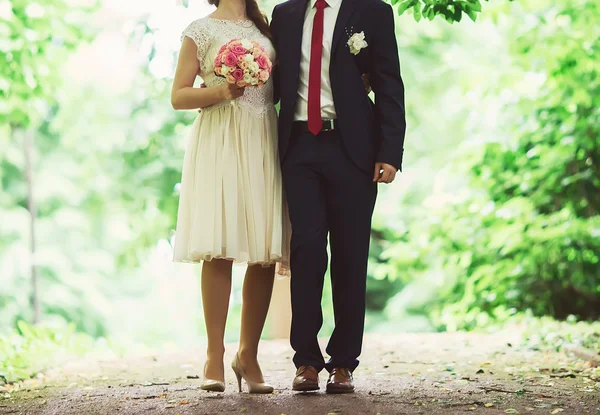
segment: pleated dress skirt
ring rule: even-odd
[[[284,198],[277,143],[277,116],[274,108],[270,108],[265,114],[258,115],[247,107],[233,104],[228,104],[202,111],[191,128],[185,155],[181,185],[174,253],[174,261],[196,263],[217,259],[225,259],[240,263],[268,266],[279,263],[286,267],[289,262],[290,225]]]

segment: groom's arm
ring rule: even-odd
[[[279,20],[277,17],[277,10],[279,6],[278,4],[274,9],[272,13],[272,17],[270,26],[272,38],[273,45],[275,49],[277,55],[276,62],[274,62],[272,76],[274,88],[274,103],[277,104],[280,99],[280,66],[278,60],[279,52],[278,37],[278,28]]]
[[[395,35],[394,18],[393,9],[389,4],[377,1],[377,7],[374,7],[373,16],[376,22],[374,31],[369,42],[374,69],[371,78],[372,87],[375,94],[375,108],[377,119],[380,124],[381,144],[376,157],[376,162],[392,165],[401,171],[406,127],[404,95],[404,87],[400,72],[400,66],[398,54],[398,48]]]

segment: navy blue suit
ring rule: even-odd
[[[296,366],[311,365],[318,369],[340,367],[355,370],[361,350],[364,325],[367,266],[372,215],[377,193],[377,184],[372,182],[375,162],[384,162],[401,170],[405,130],[404,89],[401,77],[394,26],[393,8],[380,0],[342,0],[334,32],[330,62],[330,78],[337,118],[337,130],[315,136],[298,128],[294,121],[298,95],[303,27],[308,0],[290,0],[275,7],[271,28],[279,62],[274,75],[276,94],[280,102],[279,127],[279,146],[284,185],[292,223],[291,263],[292,271],[292,324],[291,343],[296,353],[294,359]],[[331,272],[335,318],[335,329],[327,347],[330,360],[326,365],[317,342],[317,335],[322,325],[321,299],[324,277],[328,264],[327,243],[328,235],[331,249]],[[364,32],[368,46],[357,55],[352,54],[347,44],[349,34]],[[361,77],[364,72],[369,74],[375,97],[375,104],[367,96]]]

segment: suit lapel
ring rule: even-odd
[[[346,39],[346,26],[348,21],[357,7],[357,0],[342,0],[342,2],[336,23],[333,36],[332,43],[332,48],[331,55],[333,56],[336,50],[342,39]]]

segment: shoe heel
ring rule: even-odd
[[[249,393],[253,394],[257,393],[259,394],[272,393],[274,389],[272,386],[265,383],[256,383],[248,380],[241,365],[239,361],[239,357],[237,354],[232,364],[232,368],[235,374],[238,381],[238,386],[240,394],[242,391],[242,379],[244,379],[248,387]]]
[[[242,376],[239,372],[236,366],[235,365],[235,361],[233,365],[232,363],[232,369],[234,372],[237,379],[238,385],[238,389],[240,394],[242,391]]]

